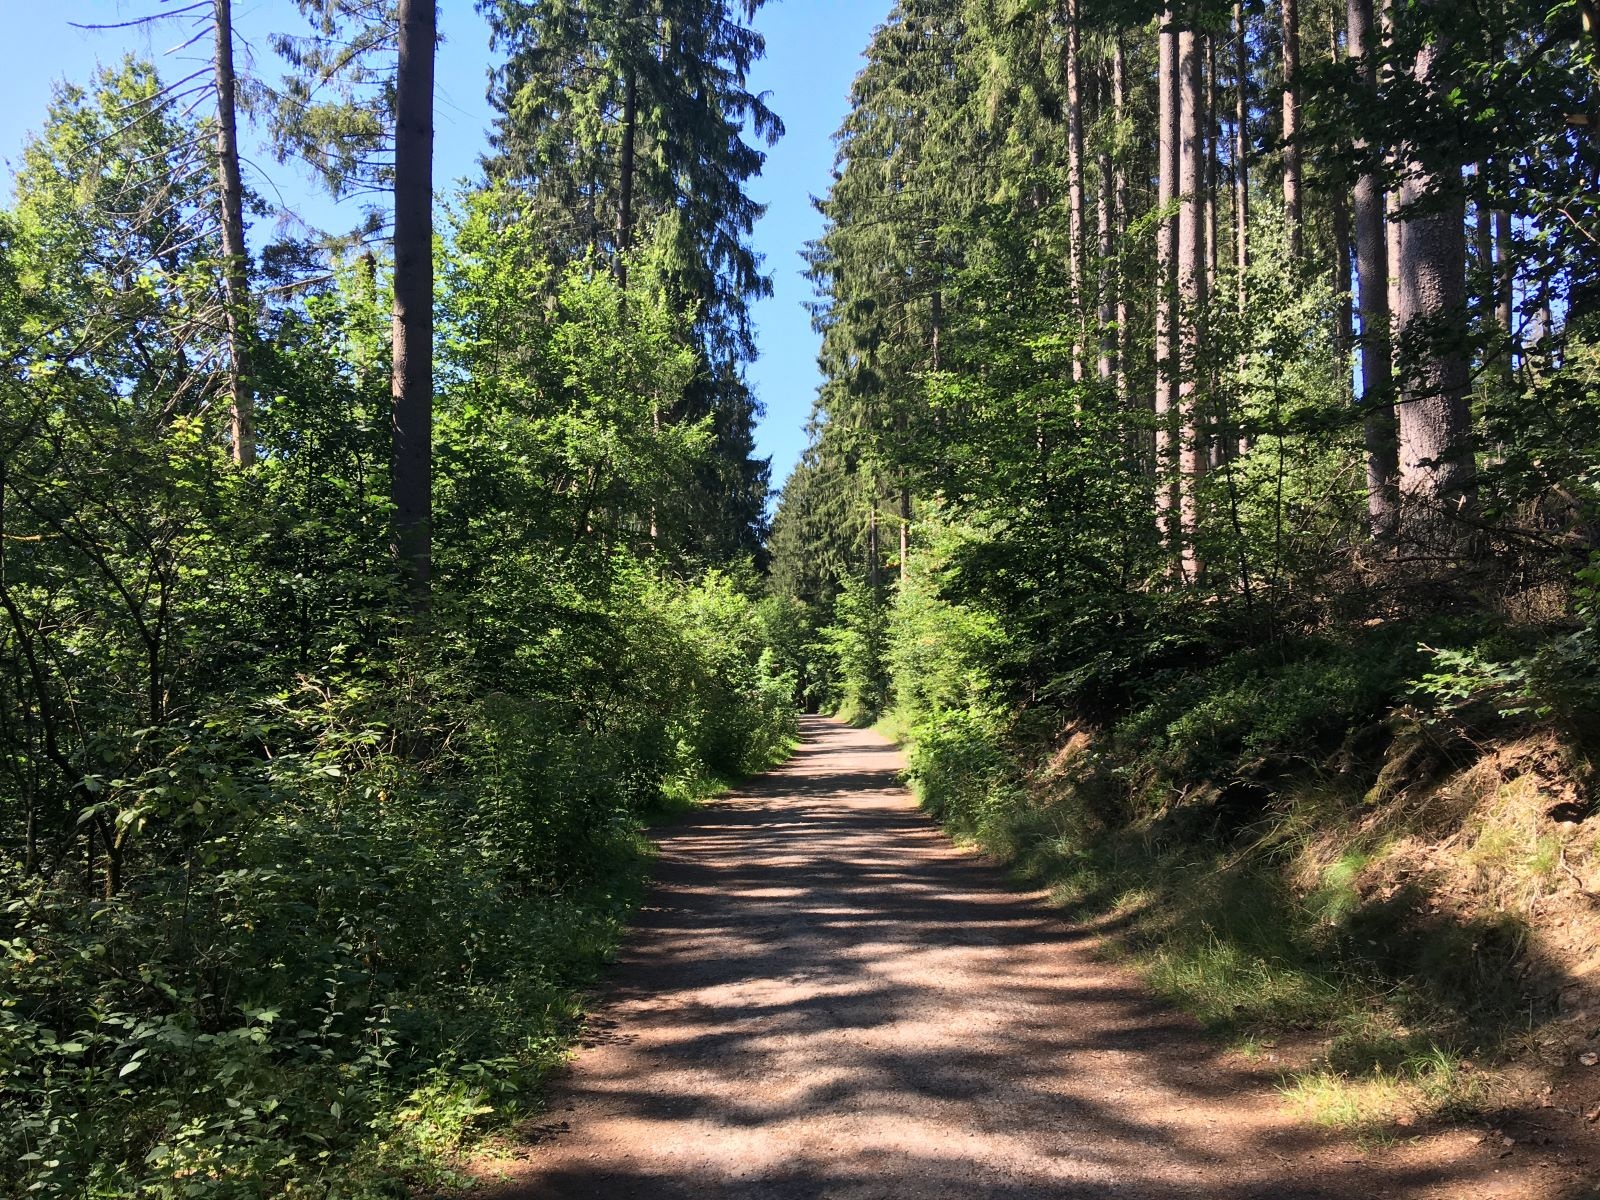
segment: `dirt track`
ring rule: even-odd
[[[1096,1200],[1515,1197],[1554,1200],[1569,1176],[1463,1131],[1444,1131],[1374,1158],[1295,1123],[1273,1093],[1274,1067],[1227,1057],[1126,972],[1097,960],[1092,937],[1008,884],[1000,871],[947,841],[895,783],[899,754],[875,735],[812,717],[795,759],[663,836],[657,885],[591,1023],[591,1038],[530,1136],[530,1153],[501,1195],[549,1200],[810,1200],[1029,1200],[1042,1197]]]

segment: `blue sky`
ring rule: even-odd
[[[828,189],[833,161],[832,135],[846,112],[849,88],[873,29],[886,17],[892,0],[769,0],[756,22],[767,38],[767,58],[753,70],[752,87],[765,92],[788,128],[750,191],[769,208],[754,237],[774,281],[774,297],[757,305],[754,314],[761,357],[749,373],[767,412],[758,430],[758,452],[772,457],[774,484],[781,484],[804,445],[804,426],[817,385],[816,342],[803,304],[812,296],[798,255],[821,226],[810,199]],[[126,21],[163,7],[161,0],[55,0],[15,5],[0,50],[0,79],[6,80],[6,103],[0,106],[0,156],[10,174],[26,135],[40,126],[54,81],[85,81],[97,61],[115,61],[128,50],[155,57],[170,79],[200,67],[206,46],[166,54],[193,34],[178,20],[145,29],[89,32],[70,24]],[[489,115],[483,92],[488,59],[486,28],[468,0],[442,0],[436,107],[436,176],[441,182],[474,175]],[[233,0],[243,56],[265,73],[278,69],[265,32],[293,28],[299,20],[291,0]],[[252,185],[319,225],[344,225],[333,205],[293,170],[256,155]]]

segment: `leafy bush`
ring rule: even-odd
[[[1300,647],[1301,657],[1289,657],[1289,648],[1237,653],[1203,671],[1171,672],[1148,685],[1153,697],[1123,718],[1114,728],[1114,742],[1121,752],[1170,778],[1248,771],[1270,760],[1282,765],[1296,760],[1311,761],[1330,750],[1351,729],[1376,722],[1401,695],[1411,656],[1398,652],[1393,639],[1353,647],[1317,643]]]
[[[957,832],[979,837],[995,828],[1005,813],[1018,800],[1017,778],[1003,739],[997,714],[957,708],[928,716],[913,728],[908,772],[924,805],[938,819]]]
[[[655,419],[682,409],[697,367],[689,318],[642,262],[625,297],[608,272],[549,266],[531,220],[501,198],[466,201],[441,243],[433,580],[426,606],[405,595],[390,556],[384,282],[373,260],[334,263],[330,277],[256,313],[257,461],[234,466],[207,419],[218,382],[194,363],[219,359],[192,307],[211,304],[217,265],[203,256],[213,209],[194,183],[192,131],[176,126],[148,67],[104,72],[94,94],[64,88],[0,229],[0,879],[0,1194],[61,1198],[391,1197],[442,1179],[442,1160],[473,1127],[524,1108],[568,1042],[579,1012],[575,993],[612,951],[646,871],[641,818],[667,795],[702,792],[709,778],[765,767],[792,738],[794,681],[768,652],[761,606],[747,585],[667,552],[653,517],[705,463],[710,421]],[[180,227],[120,218],[156,193]]]
[[[86,898],[70,867],[47,879],[7,865],[5,1008],[0,1009],[0,1077],[5,1115],[0,1180],[31,1195],[251,1196],[284,1192],[331,1173],[338,1194],[365,1194],[395,1172],[418,1171],[483,1115],[514,1110],[560,1054],[577,1012],[572,994],[613,948],[646,863],[637,814],[665,784],[765,766],[792,735],[791,680],[765,671],[753,603],[718,576],[691,587],[640,577],[615,652],[649,657],[655,671],[631,673],[577,739],[552,728],[550,698],[474,697],[471,672],[422,654],[416,676],[316,681],[197,727],[156,788],[147,780],[117,820],[143,823],[152,838],[114,897]],[[241,726],[261,741],[262,756],[232,750]]]
[[[873,586],[853,580],[845,580],[835,603],[833,623],[821,630],[820,636],[833,661],[834,696],[840,717],[848,721],[871,723],[884,711],[888,703],[890,683],[887,656],[890,605],[884,595]]]
[[[1422,646],[1432,665],[1415,683],[1416,695],[1430,705],[1433,718],[1479,728],[1498,723],[1550,726],[1581,744],[1590,744],[1600,731],[1600,604],[1600,555],[1581,573],[1573,594],[1578,626],[1539,641],[1530,651],[1504,653],[1504,637],[1499,646],[1482,642],[1463,648]]]

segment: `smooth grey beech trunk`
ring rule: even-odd
[[[433,279],[431,203],[432,194],[433,107],[436,18],[436,0],[399,0],[394,175],[394,278],[392,402],[393,442],[391,494],[394,510],[396,554],[415,595],[426,595],[431,571],[431,490]]]

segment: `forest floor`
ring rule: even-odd
[[[1588,1149],[1486,1124],[1405,1130],[1405,1138],[1366,1148],[1298,1119],[1280,1093],[1283,1065],[1230,1051],[1153,995],[1131,970],[1107,962],[1100,940],[1010,883],[1001,868],[947,840],[897,782],[900,753],[876,734],[819,718],[805,718],[804,743],[792,761],[661,833],[657,880],[596,1007],[570,1073],[553,1087],[546,1110],[476,1168],[494,1196],[551,1199],[932,1200],[1063,1198],[1090,1200],[1386,1198],[1555,1200],[1600,1195]]]

